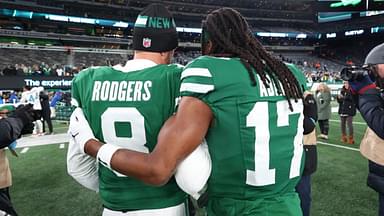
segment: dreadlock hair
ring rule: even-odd
[[[224,57],[224,56],[239,57],[242,63],[248,71],[252,86],[256,86],[255,73],[257,73],[266,88],[269,88],[271,84],[274,84],[279,94],[283,94],[281,87],[282,86],[291,111],[293,111],[293,108],[290,99],[294,99],[296,103],[298,99],[303,98],[303,90],[295,77],[284,63],[270,55],[252,33],[244,17],[238,12],[231,8],[220,8],[208,14],[202,25],[203,30],[202,39],[202,49],[203,55],[208,55]],[[209,53],[204,53],[205,49],[205,43],[208,39],[211,41],[212,47]]]

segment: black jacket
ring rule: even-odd
[[[21,119],[13,117],[7,117],[9,118],[0,119],[0,149],[6,147],[14,141],[21,136],[24,125]]]
[[[338,112],[340,115],[355,116],[356,114],[356,108],[353,97],[352,93],[347,89],[344,88],[344,86],[341,90],[341,91],[337,98],[337,102],[339,103],[339,107]]]
[[[384,99],[379,90],[377,89],[368,89],[366,92],[358,97],[358,108],[361,114],[368,125],[381,139],[384,139]],[[377,164],[372,161],[369,161],[369,172],[367,181],[367,185],[378,192],[384,195],[384,166]]]
[[[368,89],[364,94],[360,95],[359,94],[358,103],[358,108],[362,116],[368,125],[380,138],[384,139],[384,99],[380,93],[380,91],[376,89]]]
[[[303,112],[304,116],[304,135],[308,134],[313,131],[314,127],[315,129],[317,118],[318,120],[317,111],[317,105],[314,96],[311,94],[310,94],[306,96],[303,103],[304,104],[304,108]]]
[[[39,96],[40,96],[40,101],[42,109],[42,112],[45,113],[50,113],[49,98],[49,97],[46,93],[42,91]]]
[[[304,112],[303,110],[304,117],[304,135],[311,133],[315,128],[317,119],[317,105],[315,99],[312,94],[310,94],[305,97],[304,102]],[[305,162],[303,171],[302,175],[310,175],[316,171],[317,167],[317,149],[316,145],[305,145],[304,143],[303,148],[304,146],[305,158]]]

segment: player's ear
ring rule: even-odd
[[[170,64],[172,57],[174,53],[174,50],[170,50],[172,51],[162,52],[160,52],[160,54],[161,60],[163,64]]]
[[[203,55],[209,55],[211,53],[212,49],[212,41],[210,40],[208,40],[204,42],[202,49]]]

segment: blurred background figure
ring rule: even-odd
[[[0,104],[4,104],[3,94],[0,90]]]
[[[13,90],[10,94],[8,101],[10,103],[14,104],[19,102],[19,99],[17,95]]]
[[[26,86],[23,88],[23,92],[20,101],[20,103],[25,104],[32,104],[34,110],[39,111],[41,112],[42,108],[40,101],[40,92],[45,90],[44,89],[43,87],[37,87],[31,88],[30,86]],[[43,131],[41,119],[39,119],[34,122],[35,126],[35,128],[33,132],[33,135],[43,135]]]
[[[316,91],[315,98],[317,106],[318,114],[318,120],[320,129],[320,133],[319,138],[326,139],[328,139],[329,125],[329,120],[331,116],[331,108],[330,104],[331,100],[331,95],[330,88],[324,83],[320,83]]]
[[[60,91],[56,91],[54,95],[51,100],[50,105],[51,114],[51,118],[55,118],[56,116],[56,107],[58,102],[62,99],[62,94],[64,94]]]
[[[382,92],[384,88],[384,42],[371,50],[367,56],[364,63],[368,67],[369,73],[365,73],[359,79],[351,80],[350,84],[352,92],[357,95],[357,107],[360,113],[366,122],[368,126],[367,130],[360,144],[360,151],[369,161],[368,165],[369,169],[369,172],[367,180],[367,185],[378,193],[379,199],[379,216],[384,216],[384,126],[384,96]]]
[[[299,182],[296,187],[296,190],[299,195],[303,216],[310,216],[311,200],[311,175],[316,171],[317,167],[317,161],[316,132],[317,110],[317,106],[313,95],[309,92],[305,92],[303,96],[304,98],[303,105],[304,103],[304,108],[303,112],[304,116],[304,128],[303,145],[305,157],[304,167],[301,178]]]
[[[12,184],[11,170],[9,164],[5,150],[5,146],[11,151],[13,155],[17,156],[15,151],[16,145],[16,140],[23,134],[27,134],[32,132],[34,126],[32,122],[40,118],[39,112],[34,111],[31,104],[26,105],[20,105],[15,111],[13,106],[8,106],[4,108],[8,111],[7,114],[9,113],[9,117],[6,115],[0,118],[0,215],[4,215],[17,216],[16,212],[11,201],[9,190],[9,188]]]
[[[39,98],[41,105],[42,123],[43,129],[43,133],[46,133],[45,121],[48,125],[49,131],[49,134],[53,134],[53,129],[51,117],[51,113],[49,99],[48,93],[45,91],[41,91],[39,97]]]
[[[341,138],[341,142],[350,144],[354,144],[353,125],[353,116],[355,116],[356,112],[356,107],[354,102],[353,97],[348,81],[344,81],[344,84],[341,90],[339,95],[337,97],[337,101],[339,104],[338,114],[340,115],[341,125],[341,129],[342,133]],[[348,137],[346,130],[348,126]]]

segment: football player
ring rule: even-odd
[[[125,66],[104,67],[90,68],[83,71],[73,80],[72,88],[73,104],[82,108],[84,114],[77,108],[71,118],[72,122],[87,118],[90,126],[82,124],[78,132],[70,131],[72,136],[76,137],[77,133],[87,129],[101,141],[114,144],[113,148],[106,151],[112,151],[116,148],[130,149],[143,153],[149,153],[154,149],[159,131],[164,122],[174,113],[176,107],[179,94],[182,66],[170,64],[173,53],[178,43],[175,23],[169,11],[163,6],[159,4],[152,4],[142,11],[137,18],[134,29],[133,37],[134,59],[127,62]],[[103,215],[155,215],[182,216],[187,214],[186,195],[178,186],[174,178],[159,187],[151,186],[114,170],[101,159],[97,170],[94,159],[83,155],[83,148],[79,148],[71,138],[67,157],[68,173],[84,186],[95,191],[99,191],[104,208]],[[183,178],[178,181],[184,186]],[[195,198],[200,195],[196,191]],[[73,122],[69,127],[74,128]],[[191,163],[186,162],[186,167]],[[197,158],[201,158],[197,152]],[[197,170],[200,174],[203,170]],[[76,115],[79,111],[81,115]]]
[[[23,88],[23,92],[20,101],[20,103],[25,104],[32,104],[34,110],[41,113],[42,107],[40,101],[40,92],[44,91],[44,88],[42,87],[35,87],[31,88],[30,86],[26,86]],[[42,119],[37,119],[34,123],[35,127],[33,133],[33,135],[43,135],[43,124],[41,120]]]
[[[256,215],[295,216],[302,215],[298,196],[295,190],[302,168],[303,140],[303,104],[302,100],[305,83],[304,75],[293,65],[285,64],[268,54],[252,33],[243,16],[232,8],[221,8],[210,13],[203,22],[202,45],[203,56],[188,64],[182,73],[180,91],[182,97],[176,114],[167,121],[160,131],[155,149],[149,154],[119,148],[111,142],[101,143],[93,138],[92,131],[76,133],[75,139],[86,152],[119,172],[141,180],[149,184],[162,185],[168,182],[178,164],[200,144],[205,136],[212,161],[212,170],[208,183],[208,202],[207,211],[208,215]],[[78,112],[80,121],[74,121],[70,129],[76,132],[77,127],[86,124]]]

